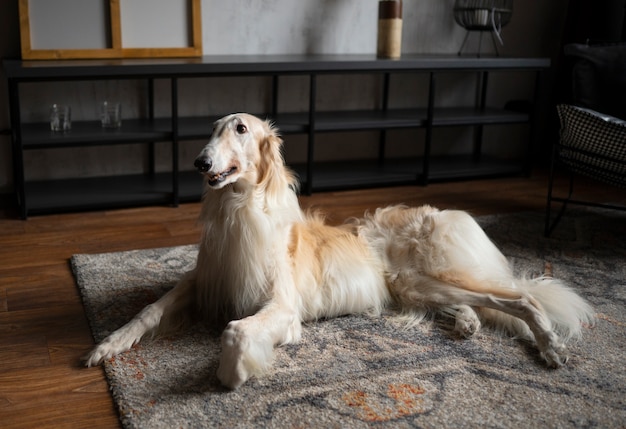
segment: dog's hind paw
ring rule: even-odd
[[[480,330],[481,323],[476,313],[469,307],[462,306],[458,308],[455,316],[455,323],[454,332],[462,338],[468,338],[470,337]]]
[[[565,345],[561,344],[557,344],[547,348],[546,350],[541,351],[541,355],[545,360],[549,368],[559,368],[566,364],[569,359],[569,354],[567,349]]]

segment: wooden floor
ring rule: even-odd
[[[187,204],[178,208],[156,207],[113,211],[33,217],[25,222],[5,213],[0,216],[0,428],[65,427],[119,427],[119,421],[101,368],[82,368],[78,360],[92,345],[92,339],[68,262],[72,254],[106,252],[187,244],[197,242],[199,232],[195,223],[200,204]],[[476,215],[519,211],[544,211],[547,183],[545,173],[530,178],[512,178],[430,185],[426,187],[403,187],[316,194],[301,198],[303,206],[316,207],[328,212],[330,222],[338,222],[347,217],[359,215],[378,206],[396,203],[415,205],[428,203],[443,208],[467,209]],[[591,196],[600,201],[626,201],[623,195],[603,186],[587,185],[582,190],[582,195]]]

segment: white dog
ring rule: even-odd
[[[398,206],[379,209],[374,214],[340,227],[327,226],[321,217],[302,212],[295,192],[296,178],[285,166],[281,153],[282,141],[269,123],[247,114],[232,114],[216,122],[211,138],[194,163],[205,176],[206,183],[200,219],[203,229],[196,268],[185,274],[174,288],[96,346],[85,359],[89,367],[128,349],[148,333],[157,334],[182,328],[197,316],[213,323],[229,322],[222,335],[222,352],[217,376],[226,387],[236,389],[252,376],[261,374],[271,365],[274,346],[299,341],[302,322],[354,313],[375,313],[392,303],[417,317],[428,313],[439,312],[455,317],[455,332],[466,338],[480,329],[481,320],[514,335],[534,340],[542,356],[550,367],[559,367],[567,361],[566,340],[581,335],[582,323],[593,323],[593,310],[583,299],[559,281],[550,278],[528,279],[514,277],[507,261],[472,218],[463,211],[441,211],[428,206],[413,208]]]

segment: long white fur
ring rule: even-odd
[[[549,366],[562,366],[568,359],[564,341],[581,335],[583,323],[591,324],[594,318],[592,308],[571,289],[558,280],[549,278],[515,278],[506,259],[469,215],[461,211],[441,211],[428,206],[413,208],[401,206],[387,207],[337,228],[326,225],[322,216],[301,211],[295,191],[296,179],[285,166],[281,154],[281,141],[272,125],[248,114],[233,114],[216,122],[212,137],[195,162],[207,179],[200,218],[203,229],[196,268],[184,275],[177,286],[95,347],[85,359],[89,367],[128,349],[145,335],[178,330],[199,318],[214,323],[225,323],[218,377],[226,387],[237,388],[252,376],[262,374],[271,365],[274,346],[296,341],[300,338],[302,322],[354,313],[377,313],[393,302],[417,318],[429,312],[438,312],[455,317],[455,332],[464,337],[470,336],[486,323],[508,333],[533,340]]]

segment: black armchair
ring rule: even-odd
[[[592,201],[582,201],[573,198],[575,174],[588,176],[614,186],[626,188],[626,44],[605,46],[567,45],[564,54],[575,59],[572,69],[572,104],[562,104],[557,106],[561,129],[559,141],[554,145],[549,181],[544,235],[549,236],[560,220],[568,204],[574,204],[626,210],[625,206],[615,205]],[[570,178],[568,195],[564,197],[553,196],[554,177],[557,169],[566,169]],[[552,202],[561,202],[561,207],[554,220],[552,220]]]

